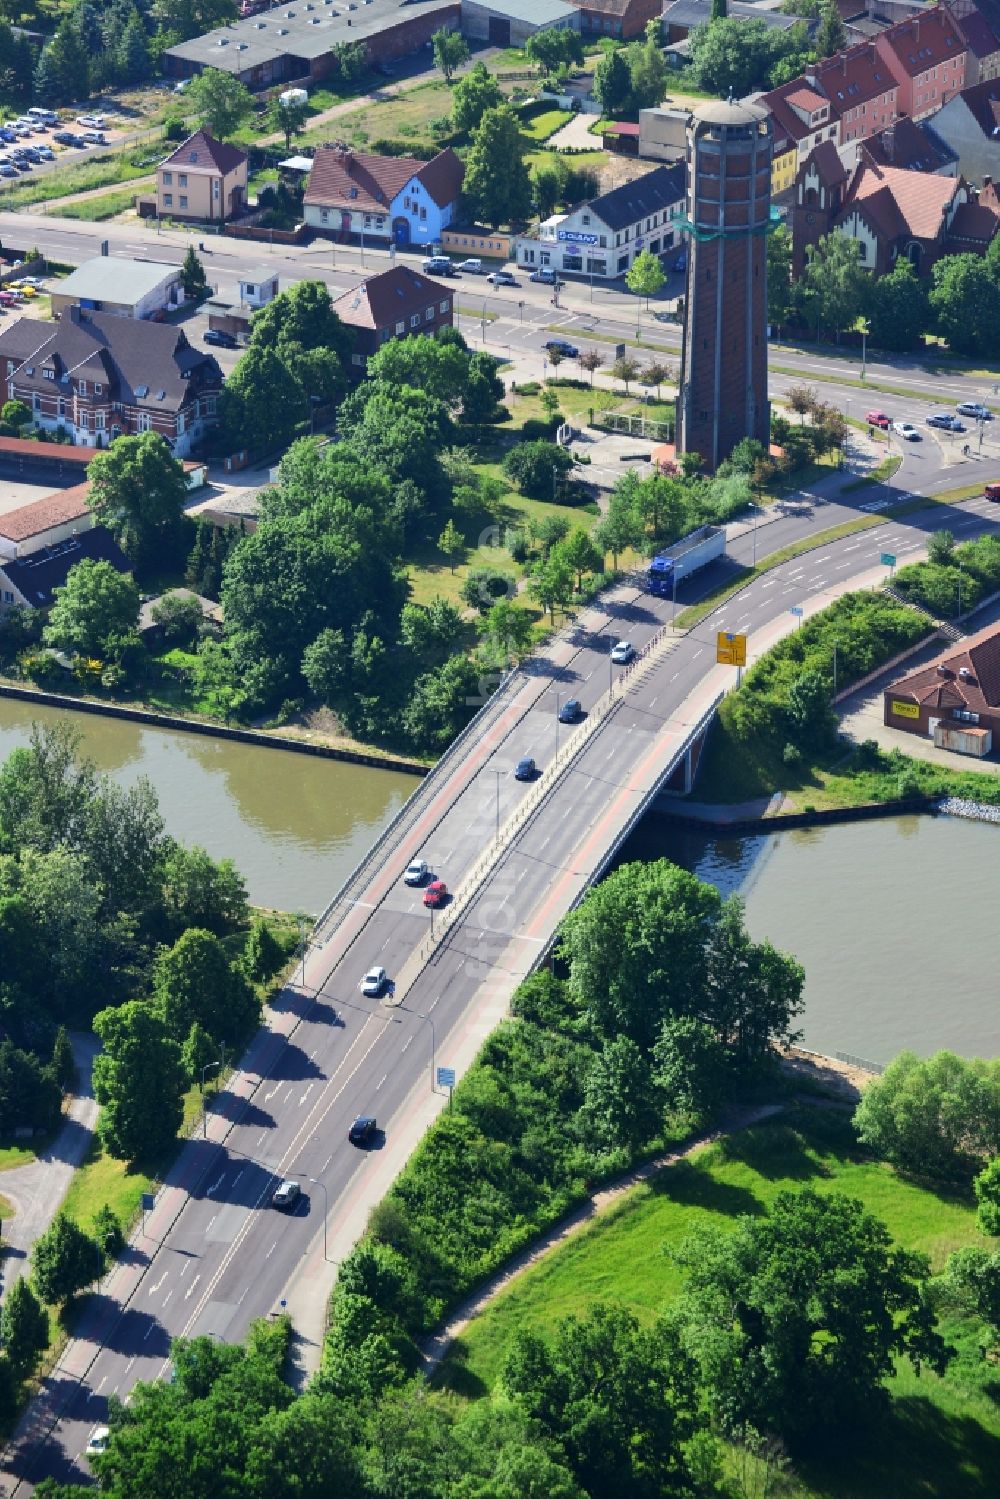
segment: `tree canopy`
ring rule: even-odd
[[[161,561],[174,553],[178,544],[187,489],[182,462],[174,458],[163,437],[152,431],[119,437],[109,448],[96,455],[86,469],[90,487],[87,502],[99,523],[110,529],[131,562],[139,567]]]

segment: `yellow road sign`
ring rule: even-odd
[[[742,667],[746,665],[746,652],[747,638],[745,634],[736,634],[728,632],[717,632],[717,663]]]

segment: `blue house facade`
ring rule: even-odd
[[[327,146],[317,149],[304,196],[304,219],[312,228],[331,237],[390,241],[401,247],[429,245],[456,216],[464,174],[463,162],[449,147],[426,162],[413,158],[385,157],[354,151],[344,146]]]

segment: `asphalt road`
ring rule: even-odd
[[[185,1147],[176,1175],[189,1195],[161,1246],[143,1240],[130,1269],[144,1272],[124,1312],[108,1295],[96,1296],[83,1332],[104,1344],[81,1386],[56,1375],[45,1402],[38,1402],[5,1471],[26,1478],[81,1476],[80,1455],[112,1392],[124,1397],[135,1381],[164,1375],[172,1337],[208,1333],[229,1341],[242,1337],[252,1319],[275,1310],[321,1233],[325,1213],[333,1223],[348,1194],[362,1192],[384,1149],[409,1146],[393,1132],[415,1090],[429,1087],[433,1040],[439,1061],[448,1062],[448,1038],[475,1007],[488,983],[513,986],[560,912],[554,907],[581,887],[600,860],[599,831],[638,763],[666,734],[682,727],[714,661],[714,635],[721,628],[755,631],[809,597],[876,566],[881,551],[892,550],[902,561],[925,545],[927,532],[946,525],[962,540],[996,526],[997,512],[983,500],[956,507],[941,505],[825,545],[763,574],[673,647],[604,721],[503,858],[398,1009],[359,996],[359,977],[375,963],[398,975],[430,927],[419,892],[400,883],[404,864],[419,853],[454,890],[493,836],[498,816],[503,823],[527,790],[510,774],[517,757],[530,753],[543,771],[557,749],[556,699],[575,694],[591,710],[609,687],[609,639],[628,637],[639,648],[663,627],[673,605],[623,588],[609,610],[569,627],[524,678],[510,706],[468,742],[467,752],[412,836],[389,850],[354,912],[351,946],[336,963],[337,940],[310,959],[310,972],[330,970],[286,1045],[278,1040],[246,1070],[261,1078],[245,1107],[223,1095],[219,1108],[235,1117],[225,1144],[195,1141]],[[678,608],[722,580],[732,566],[849,519],[856,511],[844,503],[805,502],[733,542],[729,558],[680,589]],[[354,1149],[345,1136],[358,1112],[375,1113],[386,1132],[369,1151]],[[268,1205],[274,1183],[283,1175],[296,1176],[306,1191],[298,1210],[286,1216]],[[67,1403],[58,1427],[49,1433],[52,1411]]]

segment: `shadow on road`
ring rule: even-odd
[[[222,1092],[212,1100],[207,1112],[231,1122],[263,1128],[272,1128],[275,1122],[273,1115],[250,1100],[240,1098],[228,1092]]]
[[[75,1166],[83,1159],[92,1137],[92,1130],[81,1124],[76,1119],[66,1118],[60,1128],[56,1136],[44,1150],[39,1152],[38,1160],[44,1163],[55,1161],[63,1161]]]
[[[269,1081],[299,1081],[324,1077],[321,1070],[298,1045],[289,1041],[269,1075]]]

